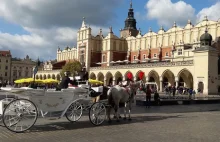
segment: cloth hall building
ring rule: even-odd
[[[96,79],[102,81],[107,85],[112,84],[117,84],[119,81],[128,79],[128,73],[132,79],[136,80],[140,79],[140,73],[144,73],[143,82],[154,82],[157,86],[159,91],[163,91],[164,87],[168,85],[175,86],[182,86],[196,90],[199,88],[205,94],[218,94],[220,83],[220,65],[219,61],[220,41],[220,21],[209,21],[207,16],[197,24],[193,25],[190,20],[186,21],[185,27],[178,27],[175,21],[171,28],[165,31],[163,27],[160,27],[159,31],[155,32],[150,29],[146,34],[142,34],[140,30],[136,26],[136,21],[134,16],[134,12],[131,2],[124,28],[120,30],[120,36],[115,35],[111,26],[109,29],[108,35],[104,36],[101,29],[97,35],[92,35],[91,32],[92,31],[91,27],[87,26],[84,18],[81,27],[77,33],[77,48],[67,48],[61,51],[60,47],[57,51],[57,61],[56,65],[69,59],[76,59],[85,64],[86,67],[89,72],[89,78]],[[56,77],[59,73],[59,69],[55,70],[51,67],[51,71],[47,70],[37,72],[37,76],[46,76],[52,72]]]

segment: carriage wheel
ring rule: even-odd
[[[106,117],[106,108],[104,104],[99,102],[95,102],[97,103],[94,103],[91,107],[89,111],[89,118],[91,123],[96,126],[101,125],[104,121]]]
[[[15,100],[9,103],[4,110],[2,118],[3,119],[3,123],[7,129],[11,130],[9,131],[20,133],[18,132],[23,132],[31,128],[35,123],[37,119],[38,114],[37,109],[34,103],[26,99],[17,99],[19,100]]]
[[[71,122],[75,122],[79,120],[81,118],[83,109],[82,105],[78,102],[76,101],[77,102],[73,102],[69,107],[67,110],[67,112],[65,114],[66,118]]]

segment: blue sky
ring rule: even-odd
[[[39,56],[42,59],[47,60],[56,58],[56,51],[58,46],[62,48],[66,46],[74,46],[75,45],[77,31],[80,26],[82,21],[82,17],[86,17],[86,23],[91,25],[93,33],[97,34],[101,27],[106,35],[108,29],[111,25],[115,34],[119,37],[119,30],[124,27],[124,21],[127,16],[130,0],[96,0],[91,3],[91,0],[22,0],[2,0],[0,7],[0,50],[11,50],[13,56],[24,58],[27,54],[31,57],[35,59]],[[210,20],[218,20],[220,17],[220,4],[219,0],[133,0],[133,6],[137,23],[137,28],[141,28],[142,34],[147,33],[150,26],[155,33],[159,30],[161,25],[167,30],[172,26],[174,21],[176,21],[177,25],[183,27],[185,26],[189,18],[194,24],[202,20],[206,14]]]

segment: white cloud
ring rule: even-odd
[[[146,10],[147,8],[147,18],[150,19],[157,20],[158,24],[161,25],[165,26],[170,28],[173,24],[175,20],[178,26],[184,26],[190,18],[192,22],[195,18],[195,10],[191,5],[186,3],[183,1],[179,1],[173,4],[171,0],[150,0],[146,3],[145,8]]]
[[[198,22],[204,19],[205,15],[206,17],[207,15],[209,20],[213,20],[217,21],[220,17],[220,9],[219,11],[220,7],[220,2],[217,2],[217,3],[213,5],[210,7],[202,9],[197,15],[197,22]]]
[[[91,0],[26,0],[1,0],[0,9],[0,17],[9,22],[14,23],[21,26],[22,28],[30,33],[30,35],[14,35],[6,33],[0,33],[0,50],[11,50],[13,56],[22,57],[26,56],[27,54],[31,57],[36,59],[38,57],[46,59],[52,59],[56,57],[56,51],[58,46],[62,47],[75,45],[77,32],[81,25],[82,17],[86,17],[86,22],[91,25],[92,33],[98,34],[100,28],[102,28],[104,33],[108,32],[108,27],[109,23],[114,17],[114,10],[121,0],[113,0],[109,1],[97,0],[91,3]],[[104,5],[108,5],[107,7]]]

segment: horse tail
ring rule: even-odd
[[[112,89],[114,88],[110,88],[107,93],[108,99],[108,104],[111,104],[113,100],[112,95]]]

